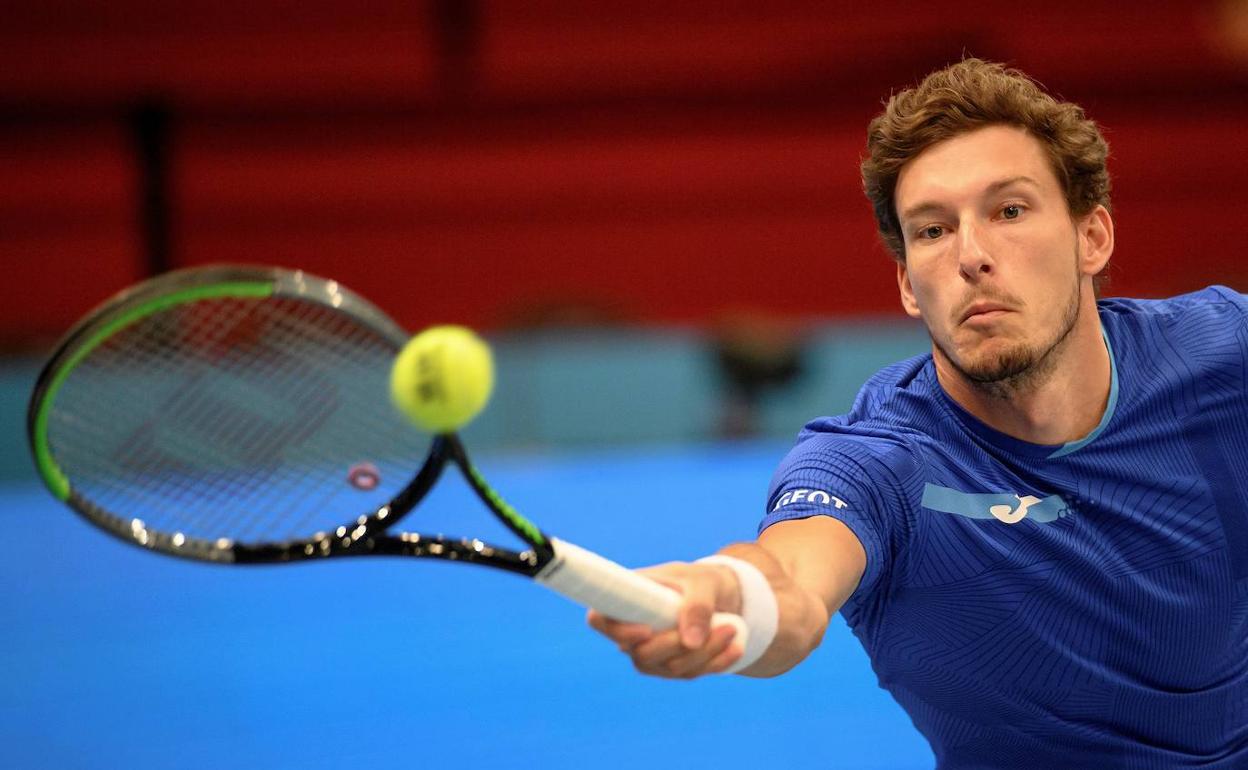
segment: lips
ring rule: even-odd
[[[976,317],[986,314],[991,314],[1001,312],[1009,312],[1010,308],[1002,304],[990,302],[977,302],[968,307],[962,314],[959,323],[963,323]]]

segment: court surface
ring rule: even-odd
[[[612,645],[584,627],[583,610],[521,578],[469,566],[405,559],[361,559],[282,567],[218,567],[150,555],[96,531],[31,482],[0,487],[4,539],[0,570],[7,606],[0,648],[6,671],[0,694],[0,766],[7,768],[376,768],[509,765],[554,768],[931,768],[931,751],[890,697],[878,688],[863,651],[838,616],[821,648],[797,669],[773,681],[721,676],[687,683],[640,677]],[[766,443],[549,456],[484,455],[478,462],[495,487],[547,531],[633,566],[705,555],[726,542],[753,537],[771,471],[786,445]],[[457,479],[447,479],[409,520],[414,529],[506,540]]]

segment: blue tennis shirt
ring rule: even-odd
[[[1113,373],[1107,409],[1099,426],[1083,440],[1053,447],[1027,443],[996,432],[960,408],[939,386],[930,354],[885,368],[864,385],[849,414],[811,421],[774,475],[762,529],[780,521],[826,514],[841,520],[857,535],[867,554],[866,572],[841,613],[868,653],[881,685],[894,696],[932,746],[940,768],[1248,768],[1248,300],[1224,287],[1160,301],[1113,299],[1098,303]]]

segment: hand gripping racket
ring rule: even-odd
[[[680,598],[676,592],[572,543],[549,537],[505,502],[477,471],[455,433],[424,437],[393,409],[388,396],[390,366],[409,336],[373,305],[332,281],[278,268],[218,266],[171,272],[121,292],[79,322],[60,343],[38,378],[28,412],[29,439],[40,476],[54,495],[108,534],[155,552],[222,564],[286,563],[358,555],[431,557],[492,567],[524,575],[581,604],[616,619],[664,629],[675,625]],[[529,547],[521,553],[481,541],[392,530],[433,488],[448,463],[456,465],[483,505]],[[747,632],[739,616],[719,614],[711,622],[736,626],[736,642],[744,647]]]

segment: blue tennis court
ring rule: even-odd
[[[538,762],[547,767],[715,766],[725,768],[929,768],[934,762],[925,742],[875,680],[865,655],[838,617],[820,650],[795,670],[773,681],[723,677],[691,682],[654,681],[636,674],[627,660],[584,625],[582,609],[524,580],[474,567],[398,559],[367,559],[285,567],[227,568],[152,556],[102,534],[61,507],[34,482],[10,482],[0,496],[8,534],[0,572],[11,603],[0,649],[9,671],[0,699],[0,764],[12,768],[391,767]],[[479,461],[486,475],[520,508],[552,532],[632,565],[700,556],[733,539],[751,537],[771,469],[785,444],[769,442],[543,456],[487,454]],[[418,515],[420,529],[502,536],[459,482],[442,484]]]

